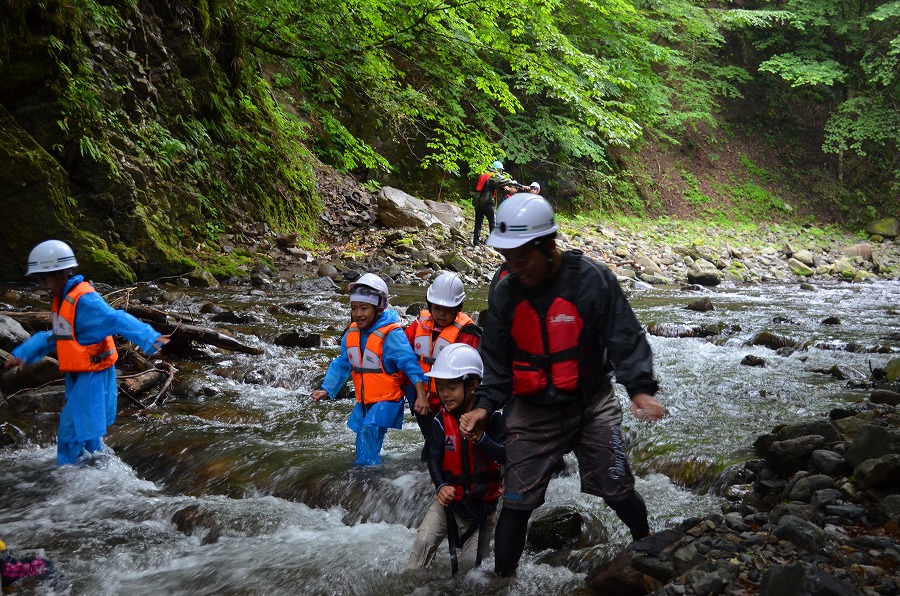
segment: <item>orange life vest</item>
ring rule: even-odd
[[[497,501],[501,494],[501,465],[486,456],[471,442],[461,438],[457,418],[442,407],[441,412],[444,430],[444,453],[442,466],[446,481],[455,487],[455,501],[460,501],[467,496],[482,499],[487,502]]]
[[[360,343],[361,332],[357,324],[353,322],[347,332],[346,339],[347,354],[351,365],[351,374],[355,389],[357,401],[364,404],[369,404],[381,401],[396,401],[402,398],[401,383],[402,373],[389,374],[385,372],[382,361],[384,340],[390,332],[403,329],[396,323],[391,323],[375,330],[370,333],[366,342],[365,350],[361,350]]]
[[[62,300],[55,298],[52,307],[52,325],[53,337],[56,341],[59,368],[61,372],[94,372],[107,369],[117,361],[118,356],[112,336],[108,336],[98,343],[89,345],[80,344],[74,334],[76,306],[81,296],[95,291],[89,282],[83,281],[74,286]]]
[[[430,371],[437,357],[444,348],[458,341],[459,336],[464,328],[468,325],[473,324],[473,320],[463,312],[458,312],[454,322],[442,329],[436,339],[433,335],[435,323],[430,311],[422,310],[417,320],[418,324],[413,342],[413,350],[417,357],[422,368],[425,373]],[[429,378],[428,397],[433,412],[440,406],[440,401],[437,395],[435,380]]]
[[[559,391],[575,394],[588,388],[579,382],[592,376],[580,366],[591,361],[588,357],[591,334],[577,307],[580,296],[579,269],[581,254],[574,251],[567,273],[569,277],[564,288],[544,312],[540,312],[533,303],[523,296],[515,306],[510,332],[514,343],[512,373],[513,393],[518,396],[531,396],[541,394],[555,394]]]

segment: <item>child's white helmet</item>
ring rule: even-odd
[[[488,245],[501,249],[510,249],[519,247],[532,240],[549,235],[557,231],[558,227],[555,221],[553,208],[542,196],[530,193],[516,193],[501,203],[497,211],[495,225],[487,240]]]
[[[456,379],[472,375],[476,376],[480,379],[483,375],[483,362],[477,350],[467,344],[455,343],[444,348],[439,354],[433,366],[426,376],[438,379]]]
[[[447,307],[457,307],[464,301],[465,297],[464,285],[458,274],[451,272],[444,272],[437,276],[433,282],[427,290],[426,297],[429,303]]]
[[[28,263],[27,275],[60,271],[76,267],[78,265],[72,248],[64,242],[59,240],[47,240],[36,245],[29,254]]]
[[[350,283],[348,287],[351,297],[355,294],[359,295],[364,298],[373,297],[378,297],[377,304],[368,300],[362,300],[374,305],[379,308],[387,308],[389,294],[387,285],[381,277],[372,273],[365,273],[355,282]]]

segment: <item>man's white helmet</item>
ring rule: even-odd
[[[381,277],[372,273],[365,273],[355,282],[349,283],[348,288],[351,297],[351,301],[358,301],[368,303],[380,308],[387,308],[389,294],[387,285]]]
[[[28,263],[27,275],[55,272],[73,268],[78,265],[72,248],[64,242],[57,240],[47,240],[36,245],[29,254]]]
[[[534,181],[529,185],[529,189],[536,193],[539,193],[541,189],[541,185],[536,181]]]
[[[447,307],[457,307],[464,301],[465,297],[464,285],[458,274],[451,272],[444,272],[437,276],[433,282],[427,290],[426,297],[429,303]]]
[[[499,249],[510,249],[519,247],[533,240],[557,232],[558,226],[555,221],[553,208],[542,196],[531,193],[516,193],[501,203],[496,214],[494,228],[487,240],[487,244]]]
[[[458,379],[470,375],[476,376],[480,379],[483,375],[483,362],[477,350],[469,345],[461,343],[454,343],[446,347],[439,353],[433,366],[426,376],[438,379]]]

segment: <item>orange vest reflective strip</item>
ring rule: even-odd
[[[434,318],[428,310],[422,310],[418,318],[418,323],[415,336],[413,340],[413,349],[425,374],[430,371],[437,357],[444,348],[457,342],[464,327],[473,323],[472,319],[463,312],[458,312],[453,323],[443,328],[437,338],[433,338],[434,324]],[[434,411],[441,404],[436,393],[436,385],[434,379],[429,378],[429,401]]]
[[[398,324],[392,323],[371,332],[366,342],[365,350],[361,350],[360,343],[361,334],[359,327],[354,322],[347,331],[346,340],[347,352],[351,367],[351,376],[354,384],[357,401],[364,404],[369,404],[381,401],[396,401],[402,398],[401,383],[402,373],[389,374],[385,372],[382,360],[384,340],[390,332],[401,329]]]
[[[55,299],[53,303],[52,323],[53,335],[56,342],[60,372],[94,372],[107,369],[116,363],[118,356],[112,336],[108,336],[98,343],[89,345],[80,344],[74,334],[75,313],[78,300],[85,294],[96,292],[89,282],[83,281],[74,286],[70,292],[61,300]]]
[[[500,464],[484,456],[481,451],[476,449],[475,444],[460,437],[457,418],[442,407],[441,413],[444,430],[444,453],[442,465],[446,481],[455,487],[454,501],[460,501],[465,496],[473,494],[478,488],[485,493],[482,498],[488,502],[497,501],[501,495]]]

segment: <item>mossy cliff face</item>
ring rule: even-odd
[[[0,205],[5,213],[0,229],[0,280],[21,279],[29,249],[45,238],[56,237],[72,243],[83,271],[97,281],[120,282],[182,273],[219,257],[217,236],[253,221],[265,221],[276,230],[311,234],[318,201],[300,127],[284,119],[261,76],[243,67],[245,59],[227,2],[170,3],[163,0],[75,0],[71,2],[0,0]]]

